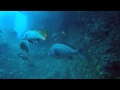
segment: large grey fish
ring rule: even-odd
[[[87,58],[86,57],[85,52],[84,54],[83,50],[79,49],[81,50],[75,50],[69,46],[68,45],[57,43],[59,44],[54,44],[50,49],[50,53],[49,51],[48,55],[51,56],[58,58],[62,58],[69,57],[73,55],[77,55],[77,54],[83,59]]]

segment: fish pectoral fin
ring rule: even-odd
[[[37,30],[38,33],[43,36],[43,40],[46,40],[47,36],[47,31],[45,30],[43,31]]]
[[[28,40],[28,43],[34,43],[30,40]]]

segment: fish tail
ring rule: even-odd
[[[47,37],[47,31],[45,29],[43,32],[43,37],[45,41]]]

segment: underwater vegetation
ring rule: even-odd
[[[21,11],[24,15],[23,14],[24,20],[17,17],[16,21],[14,17],[13,20],[11,18],[9,22],[6,22],[6,17],[8,19],[11,17],[3,16],[3,14],[0,14],[0,52],[0,79],[10,79],[8,78],[16,79],[119,79],[120,77],[120,24],[119,26],[120,20],[120,11]],[[29,61],[27,59],[29,55]],[[24,36],[24,39],[21,37]],[[19,16],[18,11],[17,14]],[[85,57],[84,59],[81,57]],[[4,23],[1,22],[4,21]]]

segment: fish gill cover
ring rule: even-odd
[[[105,79],[111,78],[120,79],[120,67],[119,69],[120,61],[120,24],[119,26],[120,20],[120,11],[0,11],[0,41],[1,39],[0,46],[0,78],[3,79]],[[72,45],[75,49],[85,53],[86,59],[84,60],[76,54],[72,55],[69,57],[61,58],[57,58],[48,56],[51,47],[57,43],[62,43],[68,45]],[[47,38],[43,41],[36,38],[36,42],[30,43],[26,40],[22,40],[17,36],[21,36],[26,31],[31,29],[40,31],[47,30]],[[30,59],[29,61],[19,56],[22,55],[27,57],[24,52],[20,47],[20,42],[24,42],[27,48],[29,49]],[[61,51],[66,54],[65,52],[66,48]],[[54,34],[57,34],[53,39]],[[56,41],[59,39],[61,41]]]

